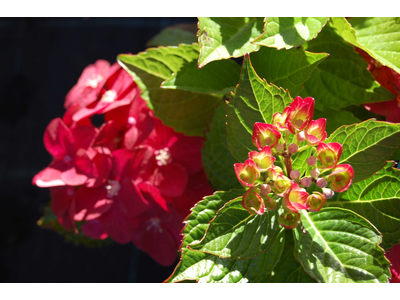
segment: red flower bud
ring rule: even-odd
[[[261,172],[265,172],[267,169],[271,167],[275,160],[275,159],[276,158],[271,155],[271,149],[269,146],[265,146],[260,152],[254,151],[249,152],[249,158],[253,160]]]
[[[275,113],[273,116],[273,124],[279,131],[283,132],[289,129],[286,126],[286,120],[288,115],[291,110],[290,106],[285,108],[282,114],[278,113]]]
[[[296,180],[299,179],[300,175],[300,172],[297,170],[292,170],[290,173],[290,177],[292,180]]]
[[[341,165],[338,165],[333,169],[331,175],[330,173],[329,179],[331,182],[330,187],[333,191],[340,192],[346,191],[350,186],[354,177],[354,173],[353,169],[351,165],[345,164]]]
[[[304,99],[298,96],[290,105],[290,111],[288,114],[286,121],[286,125],[288,129],[292,134],[296,134],[296,131],[300,131],[306,128],[311,121],[313,116],[314,106],[315,101],[312,97],[307,97]]]
[[[283,175],[278,175],[275,180],[273,189],[275,193],[279,196],[283,197],[286,191],[292,186],[292,182],[290,179]]]
[[[257,214],[262,215],[265,211],[265,206],[264,201],[260,195],[259,194],[259,189],[256,187],[252,187],[254,188],[251,188],[243,195],[242,200],[242,205],[250,214],[255,215]]]
[[[304,187],[308,187],[312,185],[311,184],[312,182],[310,177],[304,177],[300,180],[300,184]]]
[[[340,157],[342,153],[342,145],[338,143],[320,143],[317,148],[317,150],[316,154],[318,158],[322,164],[322,169],[329,169],[335,167],[339,161]]]
[[[235,172],[238,179],[242,186],[247,187],[252,187],[254,182],[260,177],[260,173],[257,166],[252,159],[248,159],[243,163],[235,163],[234,166]]]
[[[310,156],[306,161],[309,166],[314,166],[317,162],[317,158],[314,156]]]
[[[316,185],[320,188],[324,188],[326,187],[328,183],[327,182],[324,178],[318,178],[316,181]]]
[[[300,214],[297,212],[285,212],[279,216],[278,221],[280,225],[287,229],[292,229],[296,228],[298,223],[300,220]]]
[[[291,187],[285,194],[283,198],[283,207],[287,210],[296,212],[301,209],[307,209],[310,207],[307,203],[308,193],[303,189],[296,183],[293,183]]]
[[[332,189],[326,188],[322,188],[323,193],[326,199],[331,199],[334,195],[334,191],[330,190]]]
[[[253,143],[257,148],[258,150],[262,150],[265,146],[268,146],[272,148],[276,145],[281,137],[280,133],[275,126],[268,124],[258,122],[254,124],[253,131],[252,139]]]
[[[267,175],[270,180],[275,181],[278,175],[284,175],[284,173],[282,169],[278,166],[273,165],[270,169],[267,170]]]
[[[318,211],[324,206],[325,202],[325,196],[322,194],[318,192],[314,192],[313,194],[308,196],[307,201],[308,206],[309,204],[309,210],[314,212]]]
[[[327,134],[325,130],[326,128],[326,119],[322,118],[320,119],[311,121],[306,130],[305,131],[305,136],[307,141],[309,145],[313,146],[317,145],[325,140],[327,136]]]
[[[290,145],[289,143],[288,149],[289,153],[293,154],[298,152],[298,145],[293,143],[291,143]]]

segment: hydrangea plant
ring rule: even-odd
[[[132,241],[157,259],[171,264],[178,247],[180,260],[167,282],[399,282],[399,272],[397,261],[400,238],[400,178],[396,163],[400,158],[400,121],[397,117],[400,91],[400,23],[398,18],[303,18],[299,17],[233,18],[198,18],[197,36],[183,29],[166,30],[151,41],[154,47],[137,54],[119,54],[118,64],[134,79],[133,92],[123,91],[130,84],[116,85],[115,78],[126,75],[108,75],[104,64],[95,63],[96,71],[85,73],[64,102],[68,109],[64,118],[52,121],[45,135],[45,145],[54,158],[50,168],[36,175],[34,184],[60,191],[62,202],[53,196],[53,211],[67,227],[78,221],[82,231],[95,238],[110,237],[118,242]],[[87,119],[100,112],[109,123],[95,130]],[[156,245],[167,244],[167,239],[174,240],[167,255]],[[188,215],[174,216],[176,206],[183,206]],[[87,95],[77,105],[73,95]],[[177,40],[177,30],[184,39],[184,44]],[[161,230],[172,232],[168,239]],[[127,234],[125,239],[118,240],[121,234]],[[148,229],[157,229],[152,235]],[[134,100],[125,99],[130,94]]]

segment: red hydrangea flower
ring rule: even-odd
[[[392,275],[392,278],[390,279],[390,283],[400,283],[400,244],[398,244],[389,249],[389,250],[386,254],[386,256],[391,263],[391,267],[390,267]]]
[[[290,104],[290,110],[288,113],[286,120],[286,126],[292,134],[296,134],[297,131],[301,131],[307,128],[308,124],[312,121],[314,109],[315,102],[313,98],[307,97],[303,99],[299,96]]]
[[[268,124],[264,123],[256,122],[253,128],[252,141],[259,151],[260,151],[266,146],[268,146],[272,148],[276,146],[278,144],[280,137],[281,139],[281,134],[275,126]]]
[[[260,176],[260,172],[258,167],[254,161],[250,158],[243,163],[235,163],[234,166],[235,172],[238,179],[240,183],[243,187],[252,187],[254,183]]]
[[[62,186],[66,185],[75,186],[85,184],[88,179],[92,174],[92,163],[86,151],[91,145],[97,133],[97,129],[92,126],[78,126],[70,130],[59,117],[50,122],[46,129],[44,136],[44,144],[46,149],[53,157],[53,162],[45,169],[37,174],[33,179],[33,184],[41,187]]]

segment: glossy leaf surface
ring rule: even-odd
[[[295,254],[307,273],[319,282],[329,282],[346,283],[362,282],[366,283],[379,282],[387,282],[390,276],[389,265],[389,261],[385,258],[383,249],[378,246],[381,241],[381,236],[374,226],[370,224],[367,220],[350,210],[338,208],[325,208],[318,212],[311,213],[301,210],[301,219],[306,233],[297,228],[294,232],[295,236]]]

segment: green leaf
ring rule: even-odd
[[[379,231],[383,234],[383,240],[382,247],[387,250],[400,242],[400,178],[398,169],[393,168],[394,162],[388,162],[385,167],[377,172],[377,174],[363,181],[353,184],[346,192],[338,193],[337,197],[327,200],[326,206],[337,206],[349,209],[363,216],[376,226]]]
[[[265,282],[274,266],[276,265],[280,258],[284,244],[284,233],[282,230],[276,241],[269,251],[260,253],[252,259],[244,260],[237,259],[233,260],[228,258],[221,258],[210,254],[192,251],[186,248],[182,250],[182,259],[172,274],[165,282],[180,282],[186,280],[195,280],[200,283],[248,283]]]
[[[207,17],[200,17],[198,24],[199,29],[198,34],[198,38],[200,49],[199,64],[199,68],[201,68],[210,62],[217,60],[225,59],[233,57],[240,57],[247,53],[256,51],[261,47],[250,42],[261,35],[263,30],[263,18],[248,18],[236,17],[232,18],[224,17],[219,18],[215,17],[211,18]]]
[[[168,27],[164,29],[150,40],[146,44],[147,47],[162,46],[177,46],[180,44],[188,44],[197,43],[197,38],[196,34],[197,28],[196,24],[179,24],[173,25]]]
[[[308,173],[307,170],[312,168],[307,164],[307,158],[308,158],[315,152],[314,148],[309,148],[299,153],[294,154],[292,160],[293,158],[292,165],[292,169],[294,170],[298,170],[300,173],[300,177],[304,177],[302,175],[306,173]]]
[[[370,120],[361,123],[348,126],[342,126],[333,133],[324,143],[336,142],[341,144],[343,149],[339,164],[350,164],[354,170],[354,178],[353,182],[357,182],[366,179],[385,166],[387,161],[400,144],[400,124],[396,124],[385,122]]]
[[[393,95],[388,91],[379,85],[373,78],[371,74],[367,69],[367,64],[361,56],[337,34],[334,28],[331,27],[331,21],[329,21],[325,27],[320,33],[316,39],[309,42],[306,47],[307,50],[313,52],[327,52],[331,55],[316,67],[309,80],[305,82],[304,87],[300,94],[303,98],[309,96],[315,98],[315,109],[323,111],[327,108],[338,110],[353,104],[359,104],[363,103],[385,101],[393,99]]]
[[[285,245],[281,256],[279,261],[276,265],[271,275],[268,279],[268,282],[275,283],[315,283],[316,281],[307,274],[304,270],[300,263],[295,259],[294,254],[294,242],[292,230],[285,230]]]
[[[217,61],[211,64],[209,64],[200,69],[197,66],[197,56],[191,60],[184,63],[178,71],[173,76],[162,83],[161,87],[171,89],[179,89],[198,93],[221,94],[229,94],[234,88],[239,81],[240,71],[240,67],[234,60],[225,60]]]
[[[301,219],[306,233],[297,228],[294,232],[295,238],[295,255],[306,271],[308,273],[319,282],[351,283],[358,282],[370,283],[377,282],[387,283],[390,276],[389,261],[385,258],[383,249],[378,246],[382,239],[380,233],[367,220],[350,210],[338,208],[325,208],[318,212],[310,213],[301,209]]]
[[[192,212],[185,221],[186,224],[182,232],[183,236],[182,251],[181,259],[171,276],[165,282],[174,282],[186,280],[196,280],[200,282],[263,282],[278,261],[284,245],[284,236],[280,235],[274,244],[268,252],[262,252],[251,260],[232,260],[227,258],[223,259],[211,254],[196,252],[185,247],[196,240],[200,240],[204,235],[211,221],[215,216],[217,212],[226,203],[232,199],[239,197],[243,194],[243,189],[226,192],[216,192],[214,195],[206,197],[192,208]]]
[[[136,55],[118,55],[118,62],[131,74],[142,90],[142,96],[149,101],[150,101],[157,117],[161,119],[165,125],[173,127],[176,131],[188,135],[203,136],[212,115],[214,109],[221,101],[221,97],[179,90],[172,90],[160,88],[162,82],[172,76],[172,74],[178,72],[184,64],[196,58],[198,54],[198,45],[181,45],[178,47],[161,47],[150,49]]]
[[[288,49],[299,46],[310,40],[314,39],[326,24],[329,19],[328,17],[267,17],[265,20],[264,33],[259,37],[253,41],[253,44],[264,46],[273,47],[279,49],[283,48]]]
[[[362,121],[351,113],[351,112],[344,110],[339,111],[327,108],[322,112],[318,110],[314,110],[314,115],[313,119],[316,120],[320,118],[326,118],[327,120],[326,127],[326,131],[328,135],[328,136],[341,126],[344,125],[350,125],[352,124],[361,122]]]
[[[66,230],[59,222],[57,216],[53,214],[50,205],[45,207],[43,216],[37,221],[37,225],[45,229],[49,229],[54,231],[63,236],[66,242],[79,246],[94,247],[102,247],[110,245],[114,243],[113,239],[107,238],[103,240],[97,239],[93,239],[86,236],[81,232],[81,227],[84,222],[76,222],[78,233],[75,233],[72,228],[70,230]]]
[[[227,103],[227,119],[228,145],[232,154],[238,161],[243,162],[248,158],[248,152],[257,150],[252,141],[252,133],[255,122],[260,122],[272,124],[272,118],[274,113],[278,112],[282,113],[284,108],[292,102],[289,92],[274,85],[269,85],[265,80],[261,80],[254,70],[248,55],[245,55],[239,84],[231,96],[229,103]]]
[[[242,188],[236,176],[233,165],[238,162],[231,154],[229,151],[227,143],[227,133],[225,117],[226,113],[226,108],[224,103],[221,103],[216,109],[210,126],[210,130],[206,134],[206,140],[202,149],[202,158],[204,169],[207,175],[208,180],[210,181],[215,190],[227,190],[235,188]]]
[[[276,240],[279,234],[283,229],[278,222],[278,217],[281,212],[277,209],[265,212],[263,215],[251,215],[242,205],[242,198],[240,197],[227,203],[217,212],[217,216],[213,219],[208,228],[205,235],[201,241],[195,241],[189,245],[190,249],[216,255],[222,258],[241,259],[245,259],[252,258],[260,252],[269,250]]]
[[[400,17],[378,17],[374,18],[370,17],[364,17],[362,18],[352,18],[348,20],[354,28],[357,42],[362,45],[362,49],[366,50],[371,56],[381,63],[393,69],[398,73],[400,73]]]
[[[250,56],[253,67],[260,78],[266,79],[266,81],[289,90],[290,94],[294,97],[297,96],[303,87],[304,82],[309,79],[310,75],[317,65],[323,61],[328,55],[327,53],[313,53],[306,51],[303,49],[277,50],[273,48],[263,47],[258,51],[251,53]]]

